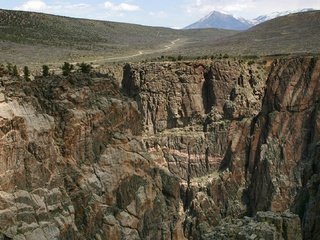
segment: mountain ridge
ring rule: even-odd
[[[269,14],[261,15],[251,20],[247,20],[249,21],[254,25],[256,25],[269,20],[279,17],[291,14],[304,12],[313,11],[317,9],[309,8],[304,8],[302,9],[293,10],[285,11],[279,11],[273,12]]]
[[[310,11],[308,12],[291,14],[286,16],[282,16],[259,24],[247,30],[223,39],[211,44],[212,49],[230,54],[261,55],[286,54],[316,53],[320,53],[320,46],[318,43],[318,39],[320,35],[320,11]]]
[[[212,12],[198,21],[185,27],[185,29],[192,29],[211,28],[215,28],[233,30],[244,30],[248,29],[251,25],[245,21],[241,21],[233,16],[232,15],[216,11],[212,11]]]
[[[246,30],[254,26],[269,20],[279,17],[291,14],[303,12],[313,11],[316,9],[310,8],[302,8],[304,9],[299,9],[287,11],[278,11],[267,14],[261,15],[255,18],[251,19],[247,19],[243,17],[236,17],[231,14],[214,10],[207,15],[196,22],[189,25],[183,29],[191,29],[200,28],[198,29],[207,28],[218,28],[232,30]]]

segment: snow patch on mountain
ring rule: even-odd
[[[245,30],[251,27],[266,21],[282,16],[295,13],[312,11],[316,9],[309,8],[300,9],[287,11],[279,11],[264,15],[259,16],[253,19],[248,19],[241,17],[237,18],[230,14],[222,12],[214,11],[205,16],[198,21],[184,28],[189,29],[212,28],[217,28],[233,30]]]
[[[254,25],[260,24],[261,23],[278,17],[287,15],[295,13],[304,12],[312,11],[315,9],[309,8],[303,8],[305,9],[300,9],[288,11],[284,11],[280,12],[281,11],[274,12],[266,15],[262,15],[248,21],[250,22]]]

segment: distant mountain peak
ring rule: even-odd
[[[186,27],[185,29],[209,28],[216,28],[234,30],[243,30],[247,29],[251,26],[248,22],[240,20],[229,14],[222,12],[221,12],[214,10],[204,17],[202,18],[198,21]]]
[[[196,22],[184,28],[186,29],[190,29],[213,28],[218,28],[232,30],[245,30],[253,26],[272,19],[282,16],[295,13],[312,11],[316,9],[310,8],[305,8],[301,9],[285,11],[279,11],[273,12],[269,14],[261,15],[253,19],[246,19],[242,17],[237,18],[230,14],[223,12],[214,10],[207,15]]]
[[[254,25],[256,25],[261,23],[278,17],[287,15],[295,13],[304,12],[312,11],[316,9],[310,8],[302,8],[304,9],[300,9],[285,11],[279,11],[273,12],[269,14],[263,15],[261,15],[249,21]]]

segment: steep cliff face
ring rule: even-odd
[[[1,188],[0,197],[1,233],[8,238],[19,239],[141,239],[179,236],[177,213],[179,209],[179,182],[171,173],[156,167],[141,141],[134,136],[141,135],[142,125],[136,103],[121,96],[119,89],[112,79],[102,78],[87,78],[74,76],[69,79],[60,78],[44,79],[31,83],[6,83],[1,108]],[[159,227],[159,221],[164,225]]]
[[[124,75],[122,86],[127,95],[134,98],[138,102],[143,118],[143,122],[146,132],[152,134],[175,128],[181,128],[197,124],[201,125],[207,116],[214,107],[215,120],[226,119],[238,119],[255,115],[261,110],[261,101],[266,73],[260,64],[248,65],[245,61],[217,61],[216,62],[204,61],[184,63],[152,63],[149,65],[125,65]]]
[[[259,62],[254,64],[232,60],[137,64],[124,66],[122,79],[105,76],[74,75],[66,78],[57,76],[26,82],[3,79],[3,86],[0,90],[0,239],[218,239],[243,237],[268,236],[272,232],[270,239],[295,239],[300,233],[300,219],[284,211],[297,213],[302,221],[304,239],[316,239],[320,229],[318,225],[319,209],[319,135],[320,60],[306,57],[273,61],[272,66],[268,67]],[[252,226],[248,236],[240,233],[245,225]],[[234,230],[231,236],[222,231],[228,226]],[[280,214],[265,213],[257,211],[272,211]],[[242,219],[246,215],[256,217]]]
[[[239,218],[245,215],[253,215],[258,211],[266,211],[271,210],[275,212],[293,211],[301,216],[305,239],[317,238],[319,228],[314,217],[319,216],[316,201],[318,197],[316,187],[318,186],[317,171],[319,155],[318,138],[319,80],[319,61],[314,58],[292,58],[294,59],[276,60],[268,70],[256,64],[249,66],[240,62],[224,61],[209,63],[183,63],[146,66],[127,66],[124,77],[123,86],[126,93],[137,101],[148,133],[144,140],[148,149],[162,166],[166,166],[173,173],[181,178],[181,196],[186,213],[185,233],[189,238],[200,239],[204,232],[208,232],[225,217]]]
[[[184,229],[186,236],[190,239],[201,239],[201,235],[209,230],[227,216],[238,217],[247,213],[246,204],[242,199],[246,183],[245,174],[245,163],[252,119],[258,114],[262,107],[262,99],[264,92],[267,72],[261,64],[248,65],[247,62],[235,61],[219,61],[215,62],[167,63],[162,65],[140,66],[126,66],[122,86],[126,94],[137,101],[145,128],[143,139],[149,152],[160,166],[168,168],[170,172],[180,178],[181,192],[181,197],[186,215]]]
[[[299,214],[303,221],[305,239],[316,239],[319,235],[319,222],[314,219],[319,215],[319,205],[315,202],[319,197],[318,187],[319,183],[319,135],[320,66],[320,61],[313,58],[297,59],[275,61],[268,79],[267,88],[262,111],[253,124],[247,168],[248,176],[252,179],[248,191],[250,200],[249,209],[252,213],[258,210],[269,210],[280,212],[289,209]]]

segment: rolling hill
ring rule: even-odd
[[[167,28],[143,26],[131,24],[71,18],[38,13],[4,10],[0,10],[0,48],[1,52],[0,63],[11,62],[17,64],[38,65],[45,63],[50,64],[60,64],[64,61],[77,62],[83,61],[94,62],[134,61],[157,57],[164,55],[180,55],[192,57],[219,54],[240,55],[265,55],[299,53],[320,53],[320,11],[314,11],[292,14],[267,21],[242,32],[218,29],[190,29],[176,30]]]
[[[197,55],[207,55],[209,52],[215,54],[226,53],[230,55],[263,55],[286,54],[315,53],[320,53],[320,11],[309,11],[305,12],[292,14],[276,18],[262,23],[240,33],[217,40],[213,40],[204,45],[197,45]],[[190,49],[194,49],[194,44],[182,46],[187,51]]]
[[[31,12],[4,10],[0,10],[0,48],[2,52],[0,58],[0,62],[10,61],[11,62],[38,62],[70,60],[74,60],[83,59],[84,60],[104,58],[116,59],[118,57],[139,55],[139,52],[143,51],[147,53],[166,51],[172,47],[168,47],[173,41],[179,40],[173,43],[177,46],[183,42],[190,41],[201,40],[202,41],[216,39],[234,34],[236,32],[216,29],[199,31],[195,35],[193,31],[181,31],[168,28],[156,27],[150,27],[132,24],[72,18]]]
[[[277,54],[300,53],[320,53],[320,44],[319,40],[320,36],[320,11],[311,11],[308,12],[292,14],[273,19],[260,24],[246,31],[213,43],[212,46],[215,51],[224,51],[233,54],[255,54],[266,55]]]

